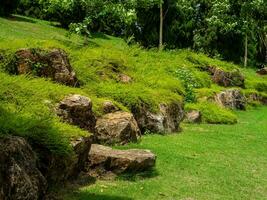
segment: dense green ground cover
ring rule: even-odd
[[[71,35],[65,30],[57,27],[57,23],[53,23],[20,16],[14,16],[10,18],[0,18],[0,77],[1,81],[0,90],[0,130],[1,134],[10,134],[21,135],[48,148],[56,153],[65,153],[69,148],[67,140],[87,133],[75,127],[63,123],[55,116],[53,108],[63,97],[71,93],[76,93],[88,96],[92,99],[94,112],[98,115],[102,114],[102,102],[106,99],[112,100],[124,110],[129,110],[141,104],[150,105],[150,110],[157,111],[159,103],[174,101],[182,101],[186,99],[192,101],[199,96],[208,96],[225,89],[212,83],[211,79],[207,72],[201,71],[198,67],[209,65],[220,67],[226,70],[239,69],[246,75],[246,88],[244,92],[266,92],[267,78],[257,76],[254,69],[245,69],[233,64],[211,59],[202,54],[197,54],[187,50],[167,51],[159,52],[155,49],[146,50],[136,45],[129,46],[123,39],[95,33],[86,45],[84,38],[76,35]],[[82,82],[81,88],[72,88],[57,84],[50,81],[28,75],[24,76],[17,76],[6,74],[6,64],[18,48],[62,48],[68,53],[72,65],[77,74],[78,79]],[[231,111],[224,108],[219,108],[216,104],[194,103],[187,106],[200,109],[204,114],[205,121],[213,123],[233,123],[237,121],[237,116]],[[133,81],[128,84],[123,84],[116,79],[119,72],[132,77]],[[194,83],[189,88],[188,83]],[[115,63],[117,70],[113,70]]]
[[[141,148],[150,149],[157,154],[157,165],[153,172],[139,176],[124,178],[112,181],[97,181],[95,185],[87,186],[78,188],[74,193],[69,193],[63,196],[65,200],[85,200],[89,199],[102,200],[156,200],[160,199],[173,200],[214,200],[218,199],[223,200],[262,200],[267,199],[267,122],[267,109],[265,106],[245,112],[241,112],[237,113],[239,120],[238,124],[232,125],[183,125],[184,130],[182,134],[178,135],[170,135],[166,136],[154,135],[145,136],[140,144],[132,144],[122,148]]]

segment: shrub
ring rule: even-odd
[[[19,1],[20,0],[3,0],[5,1],[1,1],[0,12],[0,16],[8,16],[17,8]]]
[[[201,112],[202,114],[202,116],[203,122],[213,124],[232,124],[237,123],[237,117],[234,113],[227,109],[221,107],[214,103],[208,102],[202,102],[204,103],[191,104],[187,104],[185,108],[187,112],[188,111],[193,110],[197,110]]]

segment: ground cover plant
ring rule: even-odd
[[[73,149],[69,142],[92,134],[76,126],[65,123],[56,115],[55,108],[62,99],[71,94],[78,94],[91,98],[93,105],[93,110],[97,117],[104,116],[103,103],[108,100],[113,102],[120,110],[129,112],[147,106],[150,113],[157,113],[160,109],[160,104],[167,104],[177,102],[184,107],[185,111],[197,110],[202,113],[202,124],[197,125],[187,124],[182,124],[183,134],[163,135],[148,131],[140,143],[114,147],[123,149],[134,148],[143,148],[152,150],[158,156],[156,168],[146,173],[137,175],[127,174],[119,177],[115,180],[103,181],[97,181],[94,185],[78,186],[71,186],[65,190],[61,188],[49,188],[58,196],[68,200],[81,199],[208,199],[264,199],[267,194],[267,190],[265,182],[267,178],[266,169],[267,165],[266,156],[266,108],[261,106],[261,101],[254,97],[267,98],[267,77],[258,75],[255,68],[242,67],[232,63],[211,58],[201,53],[197,53],[187,49],[158,51],[158,49],[146,49],[138,44],[132,44],[123,39],[100,33],[92,33],[90,38],[72,33],[65,29],[59,27],[58,22],[51,22],[18,15],[14,15],[0,19],[0,138],[10,135],[24,137],[31,145],[47,149],[53,154],[64,158],[73,155]],[[48,78],[40,78],[33,74],[16,75],[11,64],[15,58],[15,52],[22,48],[41,49],[50,49],[59,48],[65,51],[80,83],[76,88],[57,83]],[[215,95],[228,89],[240,90],[249,99],[246,112],[239,112],[217,104],[214,100]],[[230,73],[234,71],[240,72],[245,78],[244,86],[240,87],[236,86],[223,87],[212,80],[211,67]]]

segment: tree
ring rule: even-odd
[[[3,0],[5,1],[1,1],[0,12],[0,16],[8,16],[16,9],[19,2],[19,0]]]

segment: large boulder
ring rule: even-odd
[[[75,73],[72,68],[69,61],[67,54],[63,50],[59,49],[44,50],[38,49],[20,49],[15,54],[15,58],[9,66],[13,66],[11,68],[16,68],[12,71],[17,74],[33,74],[42,77],[50,78],[54,81],[71,86],[75,86],[79,85]]]
[[[39,166],[40,170],[44,176],[50,184],[59,184],[63,183],[68,180],[72,180],[77,178],[80,172],[84,171],[88,158],[88,154],[90,150],[92,142],[91,137],[82,137],[71,141],[71,145],[74,151],[74,154],[65,155],[65,156],[56,155],[40,147],[36,147],[35,149],[39,154]]]
[[[183,106],[181,103],[177,102],[167,104],[163,103],[159,105],[159,112],[155,113],[148,110],[150,109],[146,106],[143,106],[133,109],[133,113],[142,132],[143,134],[147,131],[154,133],[171,133],[180,131],[180,122],[183,120],[184,116],[184,111]]]
[[[92,101],[87,97],[76,94],[68,96],[60,102],[57,108],[57,113],[63,120],[64,121],[71,124],[76,125],[83,129],[87,130],[94,133],[95,129],[96,119],[92,110]]]
[[[237,70],[229,71],[225,71],[216,67],[209,67],[209,72],[212,74],[212,78],[213,82],[221,86],[226,87],[236,86],[239,87],[244,87],[245,83],[245,79],[243,75]]]
[[[107,114],[98,119],[96,123],[96,131],[94,135],[95,141],[95,142],[99,143],[110,144],[125,144],[129,142],[137,142],[140,137],[140,131],[136,121],[131,113],[119,111],[118,112],[112,113]]]
[[[17,137],[7,137],[3,138],[0,138],[0,200],[35,200],[42,199],[45,195],[47,189],[47,185],[46,180],[37,167],[37,160],[36,156],[30,146],[23,138]]]
[[[267,75],[267,67],[264,67],[262,68],[258,70],[257,69],[257,74],[262,75]]]
[[[216,102],[220,105],[231,109],[235,109],[244,110],[246,109],[246,105],[247,101],[246,98],[240,90],[236,89],[230,89],[220,92],[220,93],[215,95],[215,102]]]
[[[202,115],[200,111],[196,110],[192,110],[186,113],[185,122],[190,123],[200,123],[202,120]]]
[[[107,147],[101,145],[93,144],[90,152],[88,161],[87,170],[91,176],[100,176],[105,174],[111,172],[115,174],[120,174],[126,172],[139,172],[149,170],[155,166],[156,157],[151,151],[147,150],[140,150],[136,149],[126,150],[117,150]]]

